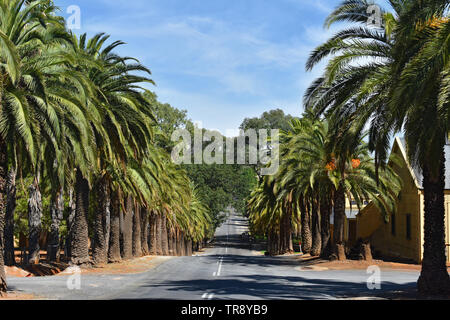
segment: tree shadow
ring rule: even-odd
[[[184,281],[166,281],[163,283],[158,283],[144,284],[143,287],[152,288],[163,288],[168,291],[207,292],[215,294],[215,299],[221,299],[221,295],[229,299],[245,299],[250,297],[256,299],[281,300],[307,300],[326,299],[355,298],[363,296],[372,297],[383,295],[400,290],[410,290],[415,287],[416,282],[412,282],[400,285],[396,283],[388,282],[382,282],[382,291],[378,290],[368,290],[366,283],[349,282],[336,280],[306,278],[301,276],[251,275],[236,276],[230,279],[225,277],[218,279],[210,280],[204,279]]]

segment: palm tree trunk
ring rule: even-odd
[[[281,240],[280,233],[275,230],[271,230],[268,234],[268,250],[267,250],[269,255],[272,256],[280,255],[281,251]]]
[[[50,262],[59,262],[60,258],[60,224],[63,218],[64,203],[63,196],[63,190],[61,187],[52,198],[50,208],[50,213],[52,224],[51,222],[50,233],[47,250],[47,257]]]
[[[280,231],[280,250],[279,254],[293,253],[292,232],[291,209],[289,206],[286,210],[285,214],[283,216]]]
[[[173,233],[171,229],[171,228],[168,227],[167,233],[168,235],[168,247],[169,253],[168,251],[169,256],[173,256],[175,255],[174,244]]]
[[[154,211],[152,211],[149,217],[149,254],[152,255],[156,255],[158,254],[157,247],[157,216]]]
[[[183,232],[180,232],[178,240],[179,244],[180,251],[179,254],[180,256],[184,256],[185,255],[184,248],[184,239]]]
[[[322,242],[321,249],[321,257],[328,259],[331,253],[330,229],[330,222],[331,204],[331,200],[327,197],[323,197],[321,201],[320,207],[321,223],[321,238]]]
[[[108,252],[108,262],[112,263],[121,262],[120,243],[120,196],[118,191],[112,191],[111,202],[111,208],[110,231]]]
[[[178,256],[182,256],[182,252],[181,239],[180,241],[181,236],[180,232],[177,228],[176,233],[176,255]]]
[[[7,290],[6,275],[4,265],[4,229],[6,209],[6,204],[5,200],[7,199],[6,185],[7,181],[7,146],[4,140],[0,136],[0,296],[2,296]]]
[[[146,208],[142,207],[141,210],[141,245],[143,257],[149,255],[149,247],[148,243],[149,233],[149,219],[148,212]]]
[[[123,251],[124,245],[124,241],[123,237],[124,233],[124,212],[122,206],[121,209],[119,212],[119,216],[120,234],[120,253],[122,258],[124,257],[124,253]]]
[[[14,166],[8,171],[7,186],[6,192],[7,194],[6,210],[4,235],[5,239],[5,266],[11,266],[15,265],[14,237],[14,216],[16,205],[16,178],[17,170]]]
[[[186,239],[185,235],[183,233],[181,240],[182,252],[182,256],[187,256],[187,252]]]
[[[344,238],[344,233],[345,211],[345,194],[343,185],[342,186],[342,182],[335,194],[334,207],[334,224],[333,229],[334,227],[333,233],[334,247],[335,245],[334,251],[335,257],[340,261],[346,260]]]
[[[191,239],[187,239],[186,243],[187,247],[187,256],[192,256],[192,241]]]
[[[419,292],[429,295],[442,294],[446,294],[450,293],[450,280],[446,265],[445,246],[445,209],[444,205],[445,171],[445,155],[442,148],[439,170],[432,171],[428,165],[423,166],[424,205],[424,249],[421,273],[418,282],[418,288]]]
[[[76,210],[76,205],[75,205],[73,188],[69,188],[69,197],[68,206],[69,214],[67,215],[66,222],[68,231],[67,234],[65,243],[66,251],[66,258],[70,258],[71,256],[71,247],[73,228],[73,223],[75,215]]]
[[[161,240],[162,254],[163,256],[167,256],[169,255],[168,242],[167,222],[167,217],[165,214],[162,216],[161,225]]]
[[[38,264],[40,259],[40,247],[39,243],[42,227],[42,202],[41,195],[39,187],[39,173],[34,179],[32,183],[29,188],[28,211],[29,240],[28,257],[28,264]]]
[[[157,255],[163,255],[162,246],[162,215],[160,212],[156,217],[156,230],[155,253]]]
[[[109,185],[106,176],[102,176],[99,180],[96,185],[96,198],[97,202],[95,211],[94,216],[94,222],[93,247],[92,251],[94,264],[99,265],[106,264],[108,261],[107,253],[108,254],[107,246],[106,231],[106,220],[110,210],[110,204]]]
[[[306,207],[307,207],[303,196],[302,195],[299,201],[300,205],[301,217],[301,233],[302,239],[301,243],[302,251],[305,255],[306,254],[310,253],[312,245],[312,236],[310,226],[310,222],[309,213]]]
[[[133,228],[132,243],[133,241],[132,248],[132,252],[134,257],[140,257],[142,256],[141,235],[141,209],[139,205],[137,204],[136,203],[134,207],[135,209],[133,217]]]
[[[105,213],[104,219],[104,226],[105,244],[105,248],[106,256],[108,256],[110,239],[111,225],[111,190],[110,185],[109,183],[107,188],[108,194],[108,199],[106,200],[108,205],[107,208],[108,209]]]
[[[71,264],[76,265],[84,265],[90,263],[89,250],[88,216],[89,204],[89,196],[90,190],[88,181],[84,177],[80,169],[77,169],[76,177],[75,194],[76,204],[75,215],[72,228],[71,245]]]
[[[127,260],[133,257],[132,249],[133,235],[133,219],[134,211],[133,204],[134,206],[133,200],[131,196],[127,196],[126,211],[123,217],[123,230],[122,228],[123,236],[123,259]]]
[[[290,213],[287,220],[287,231],[288,231],[286,235],[287,243],[287,249],[289,253],[294,253],[293,238],[293,233],[292,216],[292,212],[293,210],[291,206],[290,211]]]
[[[310,251],[311,256],[319,256],[321,252],[322,244],[321,232],[320,227],[320,220],[317,200],[313,198],[312,201],[312,234],[313,232],[312,239],[313,237],[311,252]]]

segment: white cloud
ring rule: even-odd
[[[124,28],[121,22],[117,20],[117,26],[113,21],[90,22],[85,26],[85,30],[91,33],[103,31],[116,37],[126,39],[132,37],[140,37],[144,41],[168,41],[180,51],[168,52],[166,58],[174,59],[173,68],[177,68],[178,72],[187,74],[214,78],[225,86],[225,90],[236,93],[244,93],[254,94],[258,91],[263,92],[259,76],[249,72],[249,67],[254,67],[262,70],[279,68],[283,69],[298,68],[303,65],[311,48],[300,41],[288,43],[266,41],[260,36],[261,30],[257,29],[252,30],[248,29],[240,30],[231,25],[208,17],[194,16],[189,16],[181,19],[177,17],[156,25],[148,25],[144,27],[136,26],[132,28]],[[166,57],[156,57],[161,60]]]
[[[313,48],[331,35],[331,31],[326,31],[319,26],[303,26],[300,20],[298,34],[285,34],[271,38],[267,37],[271,25],[257,24],[236,24],[230,21],[206,15],[162,15],[155,9],[149,10],[147,1],[133,0],[131,9],[128,5],[130,0],[115,0],[113,5],[123,9],[123,15],[108,16],[104,15],[83,22],[83,31],[92,34],[99,32],[105,32],[112,35],[112,39],[122,39],[131,44],[122,49],[129,55],[135,56],[146,63],[154,72],[153,76],[160,86],[155,89],[162,101],[171,103],[174,107],[189,109],[194,121],[202,119],[206,127],[216,127],[222,130],[238,127],[244,116],[256,116],[271,107],[279,107],[292,114],[300,115],[302,96],[304,91],[321,70],[320,66],[311,73],[304,73],[306,59]],[[285,0],[327,12],[331,11],[324,1],[310,0]],[[178,78],[205,83],[205,87],[189,90],[180,86]],[[236,104],[229,101],[237,101],[236,96],[254,99],[244,99]],[[105,6],[112,3],[105,0]],[[235,97],[227,100],[227,95]],[[152,1],[152,5],[156,6],[157,2]],[[209,85],[215,87],[206,89]]]

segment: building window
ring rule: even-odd
[[[411,238],[411,214],[407,214],[406,217],[406,237],[409,241]]]
[[[393,213],[391,216],[391,233],[394,237],[396,234],[396,223],[395,216]]]

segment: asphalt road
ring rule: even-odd
[[[363,270],[327,270],[323,271],[301,270],[293,257],[265,257],[249,249],[249,245],[243,242],[240,235],[247,230],[247,221],[239,215],[231,214],[226,222],[217,231],[214,247],[206,250],[203,254],[190,257],[156,258],[156,267],[144,273],[123,275],[82,275],[78,278],[71,276],[38,277],[30,278],[7,278],[11,290],[33,293],[43,298],[54,299],[163,299],[168,300],[177,299],[181,300],[242,299],[246,300],[263,299],[340,299],[384,296],[388,293],[415,287],[420,272],[414,271],[380,271],[381,289],[369,290],[366,282],[372,275]]]

